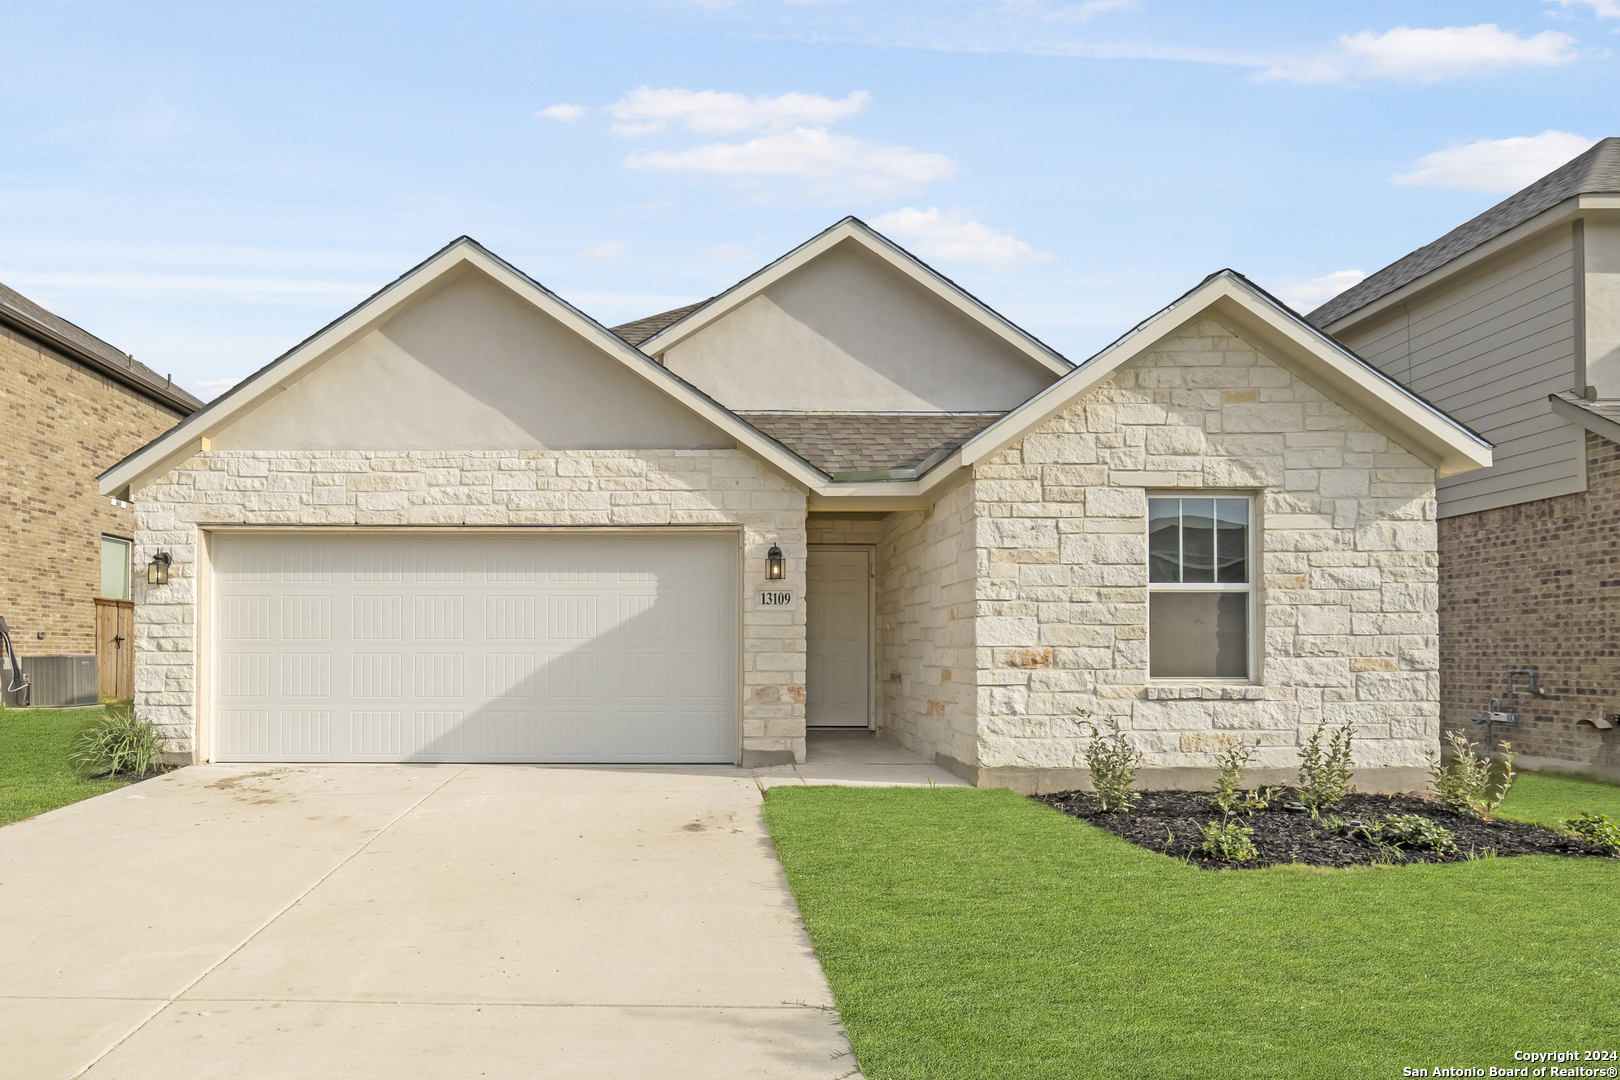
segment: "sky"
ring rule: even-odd
[[[208,399],[282,353],[456,237],[468,234],[607,326],[709,297],[851,213],[863,219],[1065,355],[1079,361],[1219,268],[1238,269],[1304,311],[1453,227],[1620,128],[1620,0],[1493,0],[1287,4],[1261,0],[593,0],[587,3],[101,3],[6,0],[7,62],[0,95],[0,280]]]

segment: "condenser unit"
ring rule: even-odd
[[[14,708],[20,695],[27,695],[28,704],[34,707],[72,707],[95,706],[99,701],[96,657],[92,654],[19,658],[18,662],[29,683],[28,687],[19,693],[4,692],[6,687],[11,685],[9,661],[0,661],[6,670],[0,684],[0,703]]]

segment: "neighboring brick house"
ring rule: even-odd
[[[877,729],[982,785],[1073,787],[1082,782],[1089,725],[1116,726],[1145,753],[1147,785],[1207,785],[1222,751],[1239,740],[1258,745],[1257,779],[1290,779],[1301,740],[1321,722],[1354,725],[1359,782],[1373,791],[1424,787],[1437,748],[1434,481],[1490,463],[1490,444],[1371,368],[1236,274],[1220,271],[1084,363],[1071,364],[860,222],[849,218],[706,303],[608,330],[464,237],[103,476],[102,493],[137,504],[137,561],[171,555],[170,583],[148,589],[137,610],[137,704],[197,760],[703,761],[769,765],[805,760],[808,728]]]
[[[200,408],[203,402],[101,340],[0,284],[0,465],[4,478],[0,502],[6,525],[0,535],[0,613],[8,622],[19,657],[97,654],[97,598],[129,601],[134,517],[131,507],[100,494],[95,479],[104,469]],[[112,636],[117,636],[117,611],[111,612]],[[116,666],[102,675],[117,677]]]
[[[1438,483],[1441,707],[1444,727],[1483,744],[1487,731],[1473,720],[1496,700],[1518,723],[1491,731],[1493,742],[1509,741],[1527,766],[1620,775],[1620,709],[1620,478],[1615,455],[1620,451],[1620,139],[1610,138],[1437,240],[1370,276],[1311,313],[1309,319],[1388,374],[1483,434],[1496,446],[1493,466]]]

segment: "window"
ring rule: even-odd
[[[100,597],[128,601],[131,597],[131,541],[109,536],[101,536],[101,582]]]
[[[1156,679],[1247,679],[1251,677],[1250,627],[1253,617],[1250,499],[1241,497],[1149,497],[1149,676]]]

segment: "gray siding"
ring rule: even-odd
[[[1511,259],[1491,266],[1389,314],[1386,318],[1338,336],[1360,355],[1495,443],[1495,464],[1489,468],[1438,481],[1438,511],[1442,518],[1585,490],[1584,433],[1552,413],[1546,395],[1575,388],[1575,279],[1571,232],[1567,228],[1516,253]]]

